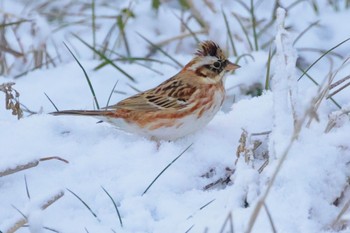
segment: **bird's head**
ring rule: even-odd
[[[225,55],[220,47],[214,42],[209,40],[210,41],[205,41],[199,44],[199,47],[196,53],[194,58],[183,68],[195,72],[196,76],[204,79],[203,81],[207,83],[215,83],[221,81],[225,73],[229,71],[233,71],[239,68],[240,66],[229,61]]]

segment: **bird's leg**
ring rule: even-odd
[[[157,151],[159,151],[159,149],[161,145],[161,144],[160,140],[153,136],[150,138],[150,140],[155,142],[156,144]]]

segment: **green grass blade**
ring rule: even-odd
[[[223,9],[222,10],[221,9],[224,20],[227,31],[231,45],[233,52],[234,56],[237,56],[237,53],[233,39],[233,38],[229,25],[226,14],[225,13]]]
[[[318,25],[319,21],[318,19],[317,21],[316,21],[312,23],[299,34],[296,38],[293,43],[293,47],[301,37],[308,31],[313,27],[317,25]]]
[[[90,212],[98,221],[99,223],[100,221],[100,220],[96,214],[96,213],[92,211],[92,209],[88,206],[86,202],[85,202],[75,193],[69,189],[67,188],[68,191],[75,196],[78,200],[82,202],[82,203]]]
[[[317,63],[325,56],[329,53],[343,44],[350,40],[350,37],[346,39],[336,45],[330,49],[328,50],[317,59],[304,71],[303,70],[303,74],[298,78],[298,81],[301,80],[302,77]]]
[[[272,55],[271,48],[270,46],[269,52],[267,64],[267,68],[265,80],[265,90],[269,90],[270,86],[270,71],[271,63]]]
[[[116,65],[108,58],[102,53],[97,50],[90,45],[78,36],[75,34],[72,35],[75,37],[81,42],[89,48],[94,52],[102,59],[107,62],[132,81],[135,82],[136,82],[136,80],[122,69],[118,66]]]
[[[191,231],[195,225],[194,224],[186,230],[185,233],[189,233]]]
[[[125,57],[117,53],[113,52],[113,54],[115,54],[120,57],[112,60],[113,61],[122,61],[126,62],[128,61],[132,63],[132,62],[141,61],[149,62],[153,62],[161,64],[165,64],[177,68],[172,63],[168,62],[166,62],[156,59],[144,57]],[[108,62],[104,61],[102,62],[94,68],[94,70],[98,70],[109,64]]]
[[[311,0],[311,3],[314,11],[316,15],[319,15],[319,7],[317,3],[317,1],[313,0]]]
[[[156,11],[158,11],[159,8],[161,4],[160,0],[152,0],[152,4],[151,4],[153,9]]]
[[[254,63],[255,59],[254,58],[251,54],[247,53],[245,54],[243,54],[237,57],[235,63],[238,64],[239,64],[239,61],[243,58],[247,57],[251,58]]]
[[[256,19],[254,9],[254,1],[252,0],[250,2],[250,11],[252,24],[254,40],[255,50],[258,51],[259,49],[258,42],[258,38],[256,30]]]
[[[24,175],[24,179],[25,183],[26,193],[29,200],[31,199],[31,198],[28,185],[26,175]]]
[[[117,25],[119,29],[120,33],[120,35],[124,43],[126,50],[128,58],[129,56],[130,58],[131,54],[128,41],[126,36],[125,27],[125,23],[127,22],[124,22],[122,15],[119,15],[117,18]]]
[[[84,68],[76,57],[67,45],[67,44],[63,42],[66,47],[73,57],[83,71],[83,72],[88,83],[89,87],[94,99],[96,106],[99,109],[100,108],[98,103],[96,95],[91,82],[87,74],[87,73]]]
[[[48,99],[55,109],[56,111],[60,111],[59,110],[57,107],[48,95],[44,92],[45,95]]]
[[[273,220],[272,216],[266,204],[267,203],[263,203],[263,207],[264,207],[268,218],[270,223],[271,229],[272,227],[272,232],[274,233],[278,233],[277,232],[274,221]]]
[[[95,18],[96,20],[95,13],[95,0],[92,0],[91,8],[92,12],[92,33],[93,47],[96,48],[96,29]],[[94,53],[94,57],[95,59],[95,55]]]
[[[32,20],[19,20],[19,21],[7,23],[0,24],[0,29],[2,29],[8,26],[12,26],[15,25],[17,26],[25,22],[29,22]]]
[[[121,216],[117,206],[113,198],[112,197],[102,185],[101,187],[103,190],[108,196],[111,200],[117,213],[118,217],[121,227],[123,227],[123,224]]]
[[[28,220],[28,218],[22,211],[12,204],[11,203],[12,208],[13,208],[20,214],[21,214],[24,219]]]
[[[247,3],[242,0],[236,0],[236,2],[240,4],[247,12],[250,12],[249,6],[246,4]]]
[[[213,199],[207,203],[199,208],[199,210],[202,210],[209,205],[215,201],[217,199]]]
[[[266,31],[272,27],[276,19],[277,18],[272,18],[269,22],[265,24],[262,28],[257,34],[258,38],[260,38]]]
[[[300,3],[302,3],[307,1],[309,0],[298,0],[293,2],[288,6],[284,8],[287,10],[285,11],[289,12],[289,11]]]
[[[145,190],[142,195],[142,196],[147,193],[147,192],[155,182],[169,167],[184,154],[193,144],[194,143],[192,143],[171,162],[162,170],[150,184]]]
[[[200,41],[196,35],[191,29],[188,25],[188,24],[184,22],[185,21],[173,12],[174,16],[178,18],[183,26],[188,30],[194,39],[197,44],[201,43],[200,42]]]
[[[170,55],[161,48],[155,44],[153,43],[145,37],[139,33],[136,33],[142,38],[154,48],[157,50],[158,50],[175,63],[181,68],[183,67],[183,65]]]
[[[248,33],[246,29],[238,16],[239,15],[237,15],[234,13],[231,14],[235,17],[239,24],[246,38],[246,40],[247,40],[251,51],[255,50],[254,49],[249,37]]]
[[[111,92],[110,93],[106,106],[106,109],[109,105],[109,103],[111,98],[118,83],[118,79],[113,87]]]
[[[319,83],[308,74],[307,71],[305,71],[301,68],[298,66],[297,67],[302,73],[306,75],[306,77],[307,77],[317,86],[319,86]],[[340,109],[342,109],[341,105],[336,102],[332,97],[328,98]]]

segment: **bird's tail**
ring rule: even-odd
[[[107,110],[65,110],[61,111],[51,112],[50,114],[57,116],[62,115],[70,115],[87,116],[105,116],[112,115],[112,112]]]

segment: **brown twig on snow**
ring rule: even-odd
[[[41,161],[54,160],[54,159],[57,160],[67,163],[69,163],[70,162],[60,157],[56,156],[51,156],[53,157],[47,157],[41,158],[37,160],[31,161],[25,164],[18,165],[14,168],[7,168],[6,170],[2,171],[0,171],[0,177],[6,176],[17,172],[31,168],[37,166]]]
[[[241,129],[244,131],[242,131],[241,136],[239,140],[239,144],[236,151],[236,155],[237,159],[236,158],[235,165],[236,165],[241,155],[244,156],[245,161],[248,165],[250,162],[254,162],[254,160],[257,156],[257,150],[263,143],[263,141],[257,140],[252,140],[251,137],[256,136],[268,135],[272,132],[271,131],[267,131],[265,132],[248,134],[248,133],[245,129]],[[268,156],[268,152],[266,151],[267,152],[263,153],[265,159],[266,159],[262,165],[258,170],[260,174],[266,166],[267,166],[269,161]],[[251,165],[254,167],[254,164]]]
[[[7,110],[12,110],[12,115],[16,115],[19,120],[23,115],[23,112],[20,106],[19,97],[20,96],[19,92],[12,88],[13,84],[14,85],[16,84],[12,82],[7,82],[9,83],[4,83],[0,85],[0,91],[4,92],[5,94],[5,105]]]
[[[48,199],[44,200],[41,204],[39,209],[44,210],[59,199],[64,195],[64,191],[59,191],[59,192],[52,196]],[[15,232],[25,224],[28,222],[28,218],[24,216],[25,217],[23,217],[15,222],[9,229],[6,229],[2,232],[7,233],[13,233]]]
[[[344,79],[339,80],[336,82],[332,84],[331,84],[329,89],[332,89],[338,86],[342,83],[349,79],[350,79],[350,75],[347,76],[343,78]],[[341,91],[350,85],[350,82],[347,83],[343,86],[333,92],[328,95],[327,99],[331,98],[333,96]]]
[[[350,199],[343,207],[339,213],[336,218],[333,222],[331,226],[332,226],[333,229],[335,229],[341,225],[342,225],[342,218],[345,213],[346,213],[350,206]]]

